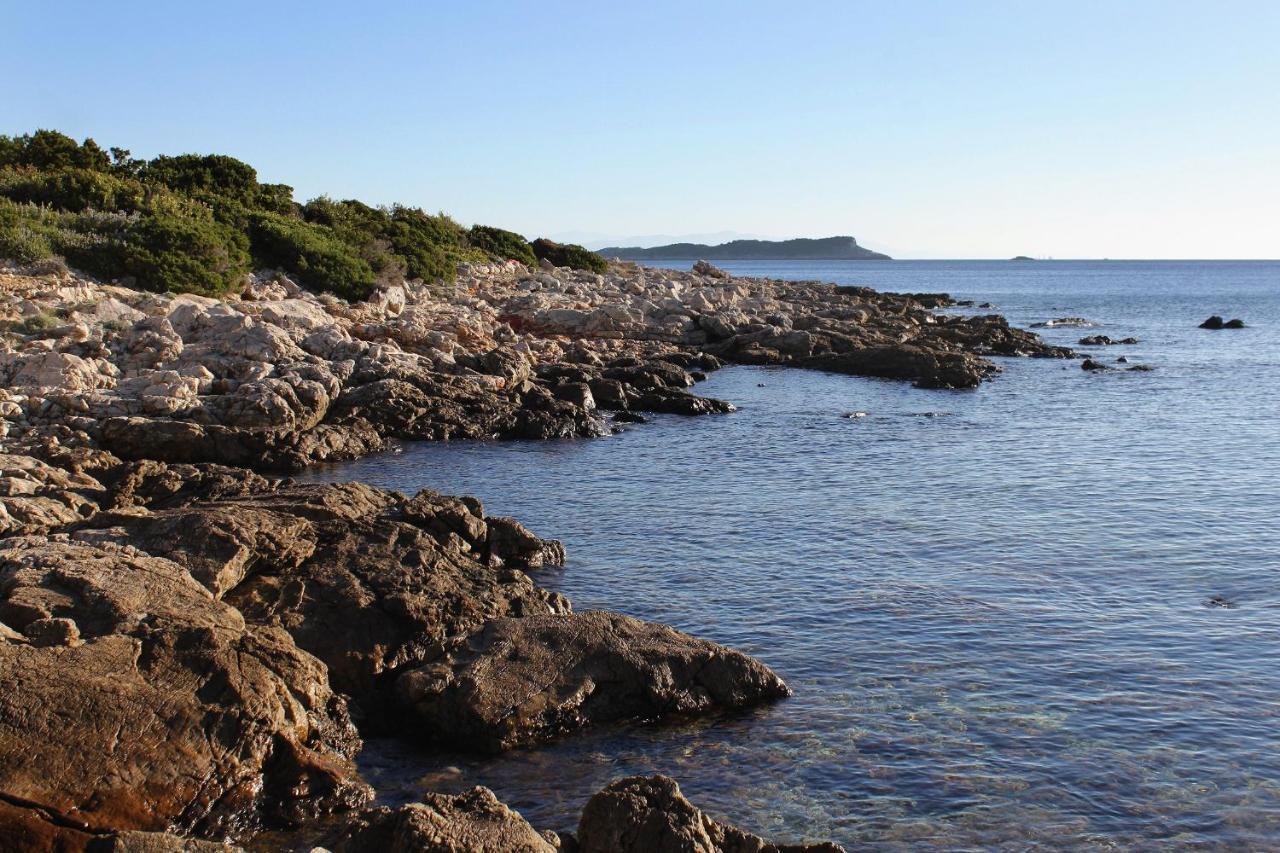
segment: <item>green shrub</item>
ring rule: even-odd
[[[46,311],[29,316],[14,324],[12,328],[19,333],[25,335],[37,335],[48,331],[58,325],[59,321],[52,313]]]
[[[0,136],[0,166],[29,166],[39,169],[82,168],[104,171],[109,170],[111,163],[109,156],[91,139],[86,139],[83,144],[76,143],[74,139],[58,132],[43,129],[31,134],[18,137]]]
[[[487,253],[495,258],[515,260],[532,267],[537,265],[537,259],[528,241],[517,233],[490,226],[475,225],[467,232],[468,240],[472,246]]]
[[[281,184],[259,184],[256,169],[230,156],[185,154],[176,156],[160,156],[150,161],[141,170],[142,178],[178,193],[207,203],[220,219],[243,229],[248,224],[243,211],[269,211],[279,213],[293,213],[292,188]]]
[[[0,194],[19,202],[27,202],[50,206],[61,210],[78,211],[87,209],[136,211],[140,209],[147,194],[144,185],[136,179],[118,177],[110,173],[75,167],[41,171],[28,168],[0,170]]]
[[[455,280],[457,263],[473,258],[465,241],[465,231],[459,224],[444,214],[430,215],[419,209],[398,206],[392,209],[389,238],[395,252],[405,259],[407,276],[427,280],[442,279],[447,282]]]
[[[367,297],[377,278],[374,269],[348,245],[335,237],[331,229],[301,220],[268,213],[256,216],[252,230],[253,256],[260,265],[280,268],[295,275],[310,287],[332,292],[349,300],[357,300]]]
[[[562,244],[540,237],[532,243],[532,249],[537,258],[544,259],[557,266],[563,266],[602,273],[608,269],[607,261],[599,255],[576,244]]]
[[[248,240],[245,235],[222,224],[167,216],[148,216],[139,219],[129,231],[123,251],[123,268],[127,274],[135,276],[142,287],[157,291],[190,292],[206,295],[222,295],[240,282],[249,270]]]
[[[111,148],[109,154],[88,138],[82,144],[58,132],[42,130],[25,136],[0,136],[0,256],[29,263],[60,256],[76,268],[104,279],[133,277],[141,288],[220,294],[234,287],[253,263],[286,269],[308,287],[332,292],[351,300],[364,298],[376,284],[412,278],[453,281],[458,263],[513,258],[530,265],[536,263],[535,251],[519,234],[482,225],[467,230],[445,214],[429,214],[415,207],[372,207],[353,200],[337,201],[322,196],[302,206],[294,203],[292,188],[282,184],[262,184],[252,166],[229,156],[185,154],[140,161],[123,148]],[[604,261],[578,247],[546,243],[553,263],[601,269]]]
[[[9,259],[24,264],[28,264],[51,257],[55,252],[47,234],[41,230],[31,227],[31,223],[19,219],[9,223],[0,218],[0,258]]]

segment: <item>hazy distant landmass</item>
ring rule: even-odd
[[[890,256],[861,247],[853,236],[837,236],[826,238],[802,238],[778,241],[758,240],[736,240],[716,245],[693,243],[676,243],[646,248],[638,247],[607,247],[597,250],[603,257],[630,260],[662,259],[683,260],[889,260]]]

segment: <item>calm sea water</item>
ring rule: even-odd
[[[884,290],[941,291],[993,304],[1018,325],[1071,315],[1096,321],[1096,329],[1045,329],[1053,343],[1072,344],[1084,334],[1138,337],[1141,344],[1100,351],[1154,366],[1150,373],[1086,374],[1076,361],[1006,360],[1002,376],[974,391],[928,391],[884,381],[779,369],[728,367],[696,390],[740,405],[733,415],[693,419],[659,417],[613,438],[552,443],[425,444],[308,475],[320,479],[360,479],[411,493],[422,486],[480,496],[491,513],[511,514],[567,544],[570,565],[538,580],[569,595],[577,609],[607,608],[662,622],[751,652],[781,672],[796,697],[750,713],[688,725],[610,729],[493,760],[422,756],[388,743],[371,743],[364,766],[388,802],[412,798],[422,787],[488,786],[541,827],[571,828],[590,793],[625,773],[662,772],[675,776],[691,799],[718,817],[780,841],[833,838],[859,849],[1256,849],[1280,845],[1280,262],[1164,262],[724,263],[738,273],[865,284]],[[1210,332],[1195,328],[1211,312],[1246,320],[1246,330]]]

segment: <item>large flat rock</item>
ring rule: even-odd
[[[613,613],[589,612],[575,614],[492,620],[473,635],[454,642],[441,660],[403,673],[396,683],[397,694],[412,719],[408,724],[418,736],[453,747],[493,752],[551,739],[592,724],[628,720],[645,720],[748,706],[790,695],[789,689],[771,669],[744,654],[664,626]]]

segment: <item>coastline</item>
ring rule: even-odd
[[[569,602],[537,589],[524,570],[563,560],[563,549],[509,519],[488,517],[477,501],[425,492],[410,498],[364,486],[307,486],[265,480],[258,473],[365,455],[396,439],[545,438],[600,435],[648,412],[725,413],[733,406],[686,392],[699,374],[727,362],[785,365],[901,380],[938,388],[971,388],[997,371],[989,355],[1069,356],[997,318],[936,315],[945,297],[879,294],[864,288],[732,278],[711,267],[692,274],[617,264],[604,275],[513,264],[463,268],[451,294],[420,283],[383,288],[362,304],[308,294],[283,276],[259,275],[240,301],[144,294],[69,276],[3,275],[11,323],[23,332],[7,342],[4,424],[3,648],[25,680],[7,687],[4,798],[4,825],[84,844],[135,828],[240,840],[259,828],[304,827],[321,814],[339,814],[334,850],[382,836],[431,812],[461,837],[481,824],[561,849],[484,795],[432,796],[423,806],[369,811],[369,791],[351,765],[362,732],[410,732],[487,751],[543,741],[589,724],[739,706],[781,697],[788,690],[768,669],[744,656],[658,626],[603,614],[571,614]],[[68,756],[25,746],[50,734],[30,728],[32,702],[83,714],[82,700],[137,653],[146,658],[121,705],[94,708],[95,715],[117,713],[121,732],[154,731],[161,721],[138,710],[154,698],[180,709],[162,731],[199,730],[212,713],[234,762],[183,743],[182,760],[208,759],[195,775],[175,756],[111,749],[85,719],[65,748],[100,759],[102,777],[150,773],[146,783],[99,790],[65,777]],[[670,784],[630,781],[587,810],[577,841],[590,850],[601,826],[644,817],[616,812],[621,800],[693,819]],[[679,674],[668,686],[643,667],[630,668],[609,695],[591,668],[615,674],[638,649]],[[182,706],[183,686],[211,665],[221,680],[200,690],[201,707]],[[38,674],[73,661],[89,683],[57,680],[31,691]],[[556,689],[535,691],[512,709],[501,703],[518,684],[549,681]],[[273,694],[292,697],[283,713],[260,700]],[[572,649],[572,667],[551,650]]]

